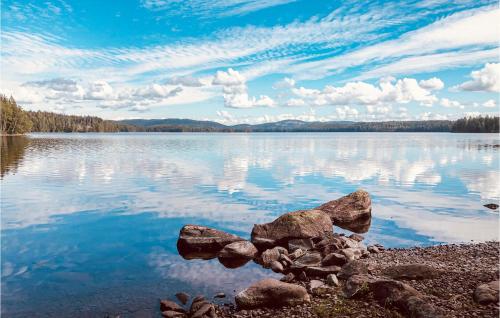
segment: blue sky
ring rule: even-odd
[[[498,113],[500,85],[499,40],[500,11],[497,1],[440,1],[358,1],[230,0],[219,1],[197,0],[61,1],[6,1],[2,2],[2,86],[2,93],[13,95],[25,109],[47,110],[72,114],[89,114],[111,119],[136,118],[187,118],[215,120],[226,124],[267,122],[286,119],[379,121],[385,120],[449,119],[475,114]]]

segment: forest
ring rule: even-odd
[[[81,116],[60,114],[42,111],[24,111],[16,102],[14,98],[0,95],[1,106],[0,113],[0,119],[1,131],[3,135],[25,134],[31,132],[437,132],[476,133],[499,133],[499,116],[487,116],[467,117],[455,121],[445,120],[411,121],[361,122],[342,121],[320,122],[307,122],[295,120],[286,120],[278,122],[252,125],[245,124],[241,125],[227,126],[216,122],[181,119],[158,119],[146,120],[142,119],[118,121],[106,120],[93,116]]]

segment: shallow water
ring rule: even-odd
[[[253,281],[274,275],[251,262],[235,270],[226,269],[217,261],[185,260],[177,254],[176,241],[180,228],[187,223],[203,224],[248,237],[254,223],[268,222],[284,212],[314,207],[362,187],[372,194],[373,206],[371,228],[365,236],[367,244],[374,242],[393,247],[498,239],[498,213],[481,206],[500,200],[499,139],[497,134],[395,133],[344,133],[168,134],[41,134],[3,139],[2,150],[1,236],[2,240],[2,314],[6,317],[48,316],[61,317],[104,317],[108,315],[147,317],[158,314],[158,298],[172,297],[178,291],[209,295],[223,290],[230,296]]]

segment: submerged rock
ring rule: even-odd
[[[176,298],[184,305],[189,301],[190,297],[190,295],[186,293],[182,292],[180,292],[175,294]]]
[[[325,233],[332,232],[333,228],[331,219],[325,212],[317,210],[303,210],[284,214],[272,222],[264,224],[258,224],[254,225],[251,236],[251,240],[257,247],[262,246],[270,246],[283,245],[287,244],[289,240],[300,238],[310,238],[324,235]]]
[[[492,303],[497,303],[499,300],[499,295],[500,281],[496,280],[498,281],[493,281],[489,283],[479,285],[474,292],[473,298],[477,303],[485,305],[485,304]]]
[[[333,224],[342,228],[358,233],[365,233],[371,225],[371,199],[368,193],[363,190],[357,190],[357,191],[333,201],[328,202],[316,208],[318,210],[324,211],[329,215],[333,222]]]
[[[304,287],[298,285],[282,282],[275,279],[270,278],[259,281],[235,296],[236,303],[240,309],[263,307],[274,307],[288,305],[297,305],[306,302],[310,302],[310,297]]]
[[[190,258],[197,254],[201,256],[206,255],[214,255],[211,257],[215,257],[216,253],[220,251],[225,246],[231,243],[239,241],[244,241],[244,239],[235,235],[218,230],[203,226],[195,225],[186,225],[181,229],[177,245],[180,256],[186,256]]]
[[[170,300],[161,300],[160,303],[160,309],[162,312],[167,311],[173,311],[183,313],[185,313],[185,311],[181,306],[174,302]]]

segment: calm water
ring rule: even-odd
[[[498,239],[498,214],[481,206],[486,203],[498,202],[500,196],[499,135],[362,133],[290,134],[40,134],[25,138],[4,139],[2,146],[1,238],[2,242],[2,314],[6,317],[86,317],[122,316],[145,317],[158,315],[158,298],[172,297],[178,291],[209,295],[223,290],[230,296],[253,281],[273,274],[252,263],[234,270],[225,269],[218,261],[185,260],[177,254],[176,241],[179,230],[186,223],[204,224],[248,237],[254,223],[268,222],[286,211],[311,208],[362,187],[373,195],[373,221],[365,240],[393,247]]]

